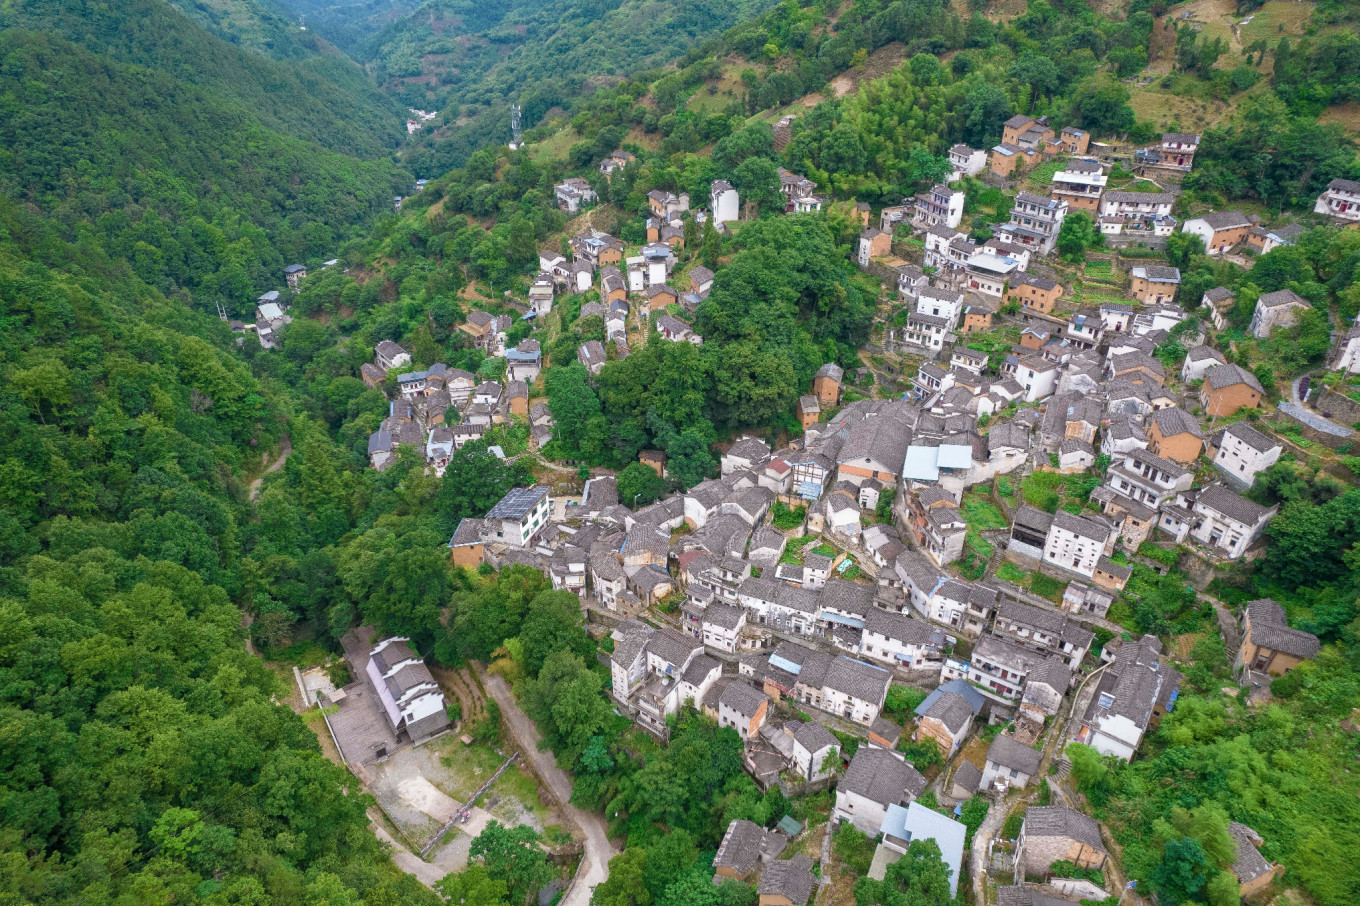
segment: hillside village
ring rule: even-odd
[[[884,353],[893,356],[907,377],[893,393],[865,392],[880,376],[828,361],[796,403],[801,434],[779,444],[744,434],[723,447],[718,474],[639,508],[621,496],[617,476],[595,469],[577,492],[548,485],[514,488],[481,518],[463,518],[448,543],[451,562],[470,571],[526,565],[577,598],[593,627],[606,635],[609,694],[619,712],[663,743],[683,710],[696,708],[743,740],[743,767],[760,788],[796,797],[833,789],[826,840],[838,824],[878,841],[867,877],[881,882],[912,841],[934,839],[948,868],[951,895],[971,884],[975,901],[1049,906],[1128,893],[1108,835],[1061,785],[1073,742],[1117,759],[1132,760],[1164,714],[1174,710],[1184,678],[1157,635],[1129,633],[1127,610],[1137,570],[1156,579],[1178,552],[1212,570],[1257,556],[1277,508],[1243,495],[1287,451],[1299,446],[1267,419],[1273,392],[1248,368],[1233,362],[1225,328],[1234,295],[1221,287],[1187,300],[1177,267],[1117,257],[1120,250],[1162,249],[1176,233],[1197,237],[1208,256],[1257,256],[1299,240],[1301,223],[1270,226],[1237,211],[1206,212],[1180,222],[1172,214],[1179,178],[1193,169],[1198,135],[1164,134],[1157,145],[1127,151],[1070,128],[1056,134],[1043,118],[1006,120],[1001,144],[985,150],[956,145],[947,179],[874,215],[865,203],[852,211],[863,229],[851,253],[859,267],[883,282],[879,321]],[[604,333],[575,349],[575,360],[593,377],[643,343],[703,343],[693,318],[718,276],[685,248],[699,230],[738,231],[749,213],[726,180],[714,181],[706,204],[661,189],[646,195],[645,240],[639,247],[587,226],[559,252],[545,249],[525,301],[502,315],[473,309],[460,327],[474,348],[504,362],[504,381],[430,361],[415,371],[411,354],[390,339],[361,370],[368,386],[391,392],[389,416],[367,443],[370,466],[381,471],[406,454],[441,476],[455,450],[485,439],[494,426],[527,425],[527,444],[514,451],[491,447],[501,460],[552,450],[555,416],[537,388],[553,335],[542,331],[561,298],[587,294],[577,319],[600,318]],[[733,820],[713,860],[715,879],[758,883],[760,903],[806,906],[826,880],[790,839],[803,831],[790,817],[771,830],[745,820]],[[1253,694],[1319,652],[1317,636],[1289,627],[1282,608],[1268,598],[1233,613],[1215,602],[1234,678]],[[1084,302],[1056,260],[1065,221],[1081,211],[1126,272]],[[961,230],[969,186],[1019,187],[1006,220],[977,241]],[[1246,333],[1261,339],[1292,325],[1309,302],[1290,290],[1260,294]],[[1261,858],[1257,832],[1231,825],[1241,842],[1233,869],[1245,897],[1267,886],[1281,871]],[[778,169],[784,212],[820,212],[830,202],[808,178]],[[1317,201],[1317,215],[1360,224],[1359,185],[1337,179]],[[600,199],[590,180],[570,177],[555,187],[554,202],[570,217],[585,214]],[[1339,336],[1331,367],[1360,372],[1356,329]],[[1295,405],[1287,414],[1321,436],[1350,430]],[[594,167],[597,179],[635,165],[635,155],[619,149]],[[1026,173],[1053,161],[1047,194],[1027,189]],[[665,453],[647,450],[639,458],[660,480],[668,477]],[[914,709],[889,708],[898,690],[919,690]],[[1131,168],[1136,188],[1108,189],[1110,175]],[[1001,819],[1021,815],[1017,836],[1001,833]]]
[[[45,1],[0,11],[6,152],[0,155],[0,739],[0,902],[36,906],[108,903],[225,906],[1354,906],[1360,899],[1360,155],[1360,6],[1350,0],[976,1],[432,0]]]

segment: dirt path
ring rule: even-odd
[[[589,906],[594,889],[608,878],[608,862],[617,852],[609,842],[607,828],[601,815],[581,810],[570,803],[571,779],[558,765],[552,752],[539,749],[540,737],[534,724],[520,708],[502,677],[486,674],[478,664],[474,669],[487,692],[499,705],[508,727],[541,780],[560,803],[564,814],[579,827],[584,836],[584,857],[569,891],[559,906]]]
[[[258,499],[260,491],[265,475],[279,470],[285,463],[292,450],[290,436],[285,434],[280,438],[279,449],[279,454],[276,460],[265,468],[263,472],[249,484],[251,501]]]

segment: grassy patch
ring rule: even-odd
[[[997,577],[1005,581],[1018,585],[1026,585],[1030,577],[1029,573],[1021,569],[1013,563],[1009,561],[1003,561],[996,573]]]
[[[776,528],[786,531],[794,529],[801,526],[806,515],[806,506],[800,506],[791,508],[779,501],[775,501],[772,507],[772,523]]]
[[[1056,472],[1043,470],[1035,472],[1021,482],[1021,491],[1024,501],[1030,505],[1049,513],[1056,512],[1061,501],[1060,491],[1065,481],[1065,477]]]
[[[1036,573],[1031,576],[1030,590],[1038,595],[1055,601],[1060,600],[1067,584],[1043,573]]]
[[[806,535],[800,538],[789,539],[784,552],[779,562],[799,566],[803,565],[804,548],[815,538],[811,535]]]
[[[1008,523],[1001,511],[984,494],[970,493],[965,495],[961,503],[960,512],[971,531],[982,531],[1008,528]]]

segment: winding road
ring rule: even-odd
[[[559,906],[589,906],[594,889],[608,878],[608,862],[617,852],[609,841],[606,825],[601,815],[581,810],[570,803],[571,783],[569,775],[558,766],[552,751],[539,749],[541,738],[534,723],[519,707],[510,689],[500,676],[488,675],[478,663],[473,667],[487,693],[498,703],[512,735],[532,764],[535,771],[561,805],[563,811],[580,829],[584,836],[584,856],[576,876]]]

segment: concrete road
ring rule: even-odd
[[[392,861],[403,871],[414,876],[424,884],[431,887],[445,876],[451,869],[432,863],[423,861],[395,839],[391,835],[371,810],[370,815],[370,825],[375,836],[390,847]]]
[[[988,862],[989,844],[993,837],[999,832],[1010,810],[1008,803],[993,801],[990,808],[982,824],[974,835],[971,847],[971,874],[974,886],[974,903],[986,903],[986,889],[987,875],[985,870]],[[1002,879],[1002,883],[1010,883],[1011,879]]]
[[[474,669],[487,692],[499,705],[510,732],[532,763],[535,772],[559,802],[565,815],[579,827],[584,837],[584,855],[575,880],[560,906],[589,906],[594,889],[608,878],[608,862],[617,852],[609,842],[606,825],[602,815],[584,811],[570,804],[571,782],[569,775],[558,766],[552,751],[539,749],[540,736],[532,720],[521,710],[504,680],[500,676],[486,674],[479,664]]]

